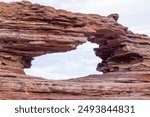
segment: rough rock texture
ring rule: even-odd
[[[47,7],[36,4],[33,4],[29,2],[20,2],[6,3],[0,2],[0,99],[150,99],[150,54],[150,42],[149,37],[145,35],[135,34],[117,22],[119,15],[117,14],[112,14],[106,17],[94,14],[89,14],[73,13],[62,10],[57,10],[51,7]],[[97,70],[103,72],[103,75],[90,75],[86,77],[61,81],[53,81],[26,75],[23,70],[25,68],[30,68],[33,57],[39,56],[47,53],[64,52],[75,49],[78,45],[86,42],[87,40],[93,43],[97,43],[100,47],[94,49],[96,55],[102,59],[102,63],[98,63]]]

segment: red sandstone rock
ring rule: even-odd
[[[0,88],[0,99],[150,99],[150,61],[149,46],[150,44],[149,37],[145,35],[135,34],[128,30],[128,28],[123,26],[117,22],[119,15],[117,14],[112,14],[106,17],[94,14],[87,14],[73,13],[62,10],[57,10],[51,7],[42,6],[37,4],[33,4],[29,2],[18,2],[6,3],[0,2]],[[39,56],[47,53],[64,52],[75,49],[78,45],[86,42],[88,41],[99,44],[99,48],[93,49],[98,57],[102,58],[102,63],[98,64],[97,70],[105,73],[102,75],[92,75],[82,78],[73,79],[62,81],[53,81],[42,78],[34,77],[26,75],[23,70],[25,68],[30,68],[33,57]]]

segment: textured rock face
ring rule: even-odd
[[[0,99],[149,99],[150,73],[150,57],[149,52],[150,38],[145,35],[135,34],[117,22],[119,15],[117,14],[112,14],[107,17],[93,14],[87,14],[73,13],[62,10],[57,10],[51,7],[47,7],[36,4],[33,4],[29,2],[22,2],[6,3],[0,2],[0,88]],[[78,45],[86,42],[87,40],[93,43],[97,43],[100,47],[94,49],[96,55],[102,59],[102,63],[98,63],[97,70],[102,71],[105,75],[91,75],[84,78],[71,79],[66,81],[52,81],[26,75],[23,70],[25,68],[30,68],[33,57],[39,56],[47,53],[64,52],[75,49]]]
[[[115,37],[109,38],[108,37],[104,38],[99,42],[99,40],[95,39],[95,43],[96,42],[101,46],[98,48],[94,49],[96,53],[96,55],[103,59],[102,63],[98,64],[97,70],[105,72],[109,72],[124,71],[149,71],[150,69],[149,56],[150,58],[149,51],[150,39],[149,37],[145,35],[135,34],[131,32],[128,32],[124,35],[119,35]]]

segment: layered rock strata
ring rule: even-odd
[[[149,51],[150,39],[149,37],[145,35],[135,34],[131,32],[128,32],[124,35],[119,35],[115,37],[108,38],[108,37],[105,38],[103,37],[98,40],[99,39],[95,39],[94,42],[98,43],[100,45],[99,48],[95,48],[96,55],[103,59],[102,63],[98,64],[97,70],[99,71],[103,71],[104,73],[109,72],[115,72],[119,71],[123,72],[128,71],[149,71],[150,69],[150,58]]]
[[[88,14],[74,13],[63,10],[57,10],[51,7],[34,4],[25,1],[23,2],[18,2],[6,3],[0,2],[0,88],[0,99],[149,99],[150,74],[149,51],[150,38],[147,35],[135,34],[117,22],[119,15],[117,14],[112,14],[106,17],[94,14]],[[31,68],[31,62],[34,57],[46,54],[48,53],[63,52],[69,51],[75,49],[78,45],[86,42],[87,40],[93,43],[97,43],[100,47],[94,49],[96,55],[102,59],[102,63],[98,63],[97,70],[103,72],[103,75],[91,75],[84,78],[80,78],[63,81],[52,81],[41,78],[29,76],[24,73],[23,68]]]

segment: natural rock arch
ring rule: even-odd
[[[0,97],[2,99],[106,99],[115,98],[120,99],[124,98],[128,99],[139,98],[145,99],[149,98],[149,69],[149,43],[150,45],[149,37],[145,35],[135,34],[117,22],[119,15],[117,14],[112,14],[106,17],[94,14],[87,14],[73,13],[62,10],[57,10],[51,7],[47,7],[36,4],[33,4],[29,2],[20,2],[6,3],[0,2],[0,67],[1,87],[2,91]],[[75,49],[80,44],[87,42],[88,41],[99,44],[99,48],[94,49],[96,55],[103,59],[102,63],[98,65],[97,70],[104,72],[106,74],[99,76],[90,76],[85,79],[79,79],[64,81],[51,81],[29,76],[24,74],[23,69],[31,67],[31,61],[34,57],[49,53],[69,51]],[[138,83],[139,84],[127,84],[125,83]],[[22,93],[21,97],[17,94]],[[74,85],[66,85],[70,83]]]

